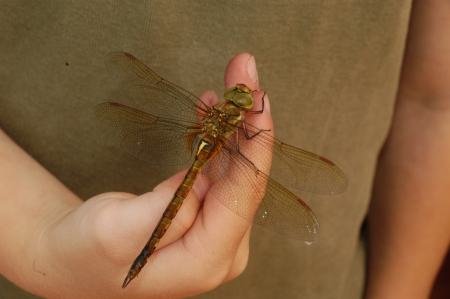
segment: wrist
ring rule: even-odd
[[[51,294],[55,292],[57,288],[62,286],[57,283],[65,275],[59,271],[58,267],[63,266],[65,262],[56,256],[54,251],[62,251],[68,245],[66,241],[54,239],[55,231],[60,230],[60,225],[64,222],[66,217],[78,206],[73,204],[75,202],[63,201],[47,210],[45,203],[39,213],[40,217],[29,222],[28,227],[24,235],[25,236],[18,252],[20,267],[15,268],[14,275],[11,280],[23,288],[32,293],[48,298],[52,298]],[[68,230],[66,234],[72,234]],[[47,205],[54,205],[54,202]]]

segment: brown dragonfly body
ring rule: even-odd
[[[181,206],[184,200],[187,196],[200,172],[203,167],[214,155],[217,150],[214,144],[214,140],[211,135],[207,135],[202,138],[197,155],[193,164],[186,174],[184,179],[173,196],[171,201],[165,210],[161,218],[153,232],[149,240],[139,255],[135,260],[128,273],[123,283],[122,287],[125,288],[131,280],[135,278],[147,262],[148,258],[153,254],[160,240],[164,235]]]
[[[261,114],[264,109],[264,96],[262,100],[262,110],[252,112],[253,102],[252,92],[247,86],[240,84],[226,91],[222,102],[210,107],[189,92],[161,78],[129,53],[115,52],[106,56],[106,65],[111,75],[128,96],[150,113],[144,112],[118,103],[103,103],[93,108],[93,118],[98,127],[127,151],[141,159],[157,164],[174,165],[185,163],[194,153],[195,159],[166,209],[147,243],[132,265],[122,286],[124,288],[137,276],[155,250],[158,244],[173,220],[201,171],[203,181],[215,197],[231,210],[244,218],[291,237],[311,242],[319,229],[318,222],[311,210],[303,201],[280,184],[319,193],[332,194],[342,192],[347,186],[346,177],[339,168],[327,159],[286,144],[275,139],[264,130],[259,129],[244,121],[246,113]],[[272,160],[270,171],[265,165]]]
[[[187,172],[185,176],[164,212],[161,218],[144,248],[134,262],[129,271],[127,276],[124,281],[122,287],[125,288],[131,280],[135,278],[147,262],[148,259],[155,250],[160,240],[164,235],[188,194],[204,165],[218,154],[221,149],[221,143],[215,141],[220,137],[227,138],[235,132],[234,127],[238,125],[243,119],[244,108],[237,105],[230,100],[226,100],[214,106],[210,114],[203,121],[198,128],[191,127],[191,133],[196,134],[205,133],[198,143],[198,147],[194,162]],[[238,85],[235,89],[239,96],[241,93],[246,94],[250,94],[250,90],[244,85]],[[250,98],[246,99],[243,96],[245,102],[249,102]]]

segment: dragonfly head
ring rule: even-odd
[[[230,88],[225,91],[224,95],[224,99],[232,102],[237,106],[244,109],[251,109],[253,106],[254,101],[252,95],[252,91],[246,85],[242,84],[238,84],[234,87]]]

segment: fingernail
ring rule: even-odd
[[[250,78],[254,83],[258,84],[258,74],[257,72],[255,59],[253,54],[247,62],[247,71]]]
[[[268,98],[267,94],[264,94],[265,104],[265,111],[266,109],[270,116],[271,112],[270,108],[270,102]]]

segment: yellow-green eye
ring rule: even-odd
[[[247,109],[251,109],[253,105],[254,101],[253,99],[251,90],[245,85],[243,84],[237,84],[236,87],[229,88],[229,89],[225,91],[224,95],[224,99],[228,100],[232,102],[236,105],[241,108]]]

